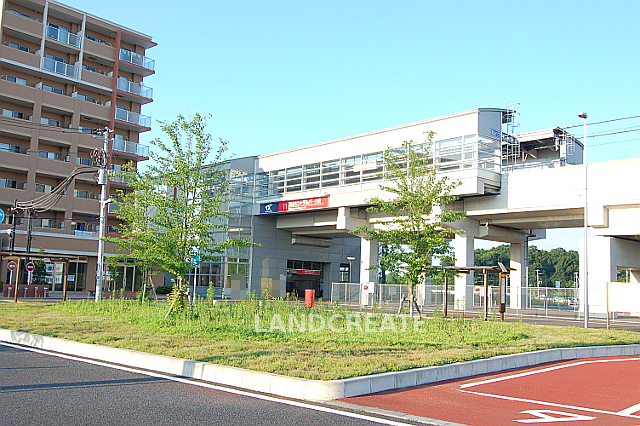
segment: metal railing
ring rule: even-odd
[[[138,156],[145,157],[149,157],[149,148],[148,146],[126,140],[119,135],[116,135],[113,142],[113,150],[116,151],[130,153]]]
[[[79,48],[81,40],[79,36],[70,32],[64,28],[62,28],[48,24],[46,32],[47,37],[72,46]]]
[[[122,109],[116,109],[116,119],[144,127],[151,127],[151,118],[147,116],[137,113],[129,111]]]
[[[52,59],[51,58],[43,57],[42,60],[42,69],[73,78],[77,78],[78,72],[78,67],[67,64],[63,62]]]
[[[123,78],[118,78],[117,84],[117,88],[120,90],[140,96],[145,98],[152,99],[153,95],[153,89],[142,84],[136,83]]]
[[[134,53],[126,49],[122,48],[120,50],[119,59],[141,67],[153,71],[155,66],[155,61],[143,55]]]

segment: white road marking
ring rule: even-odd
[[[632,414],[636,412],[640,411],[640,403],[620,411],[617,413],[626,414]]]
[[[475,386],[486,384],[493,383],[536,374],[552,371],[569,367],[592,363],[618,362],[625,361],[640,361],[640,358],[633,358],[629,359],[611,359],[595,360],[581,361],[569,364],[550,367],[538,370],[515,374],[513,375],[486,380],[478,382],[465,384],[460,386],[460,389],[464,389]]]
[[[582,407],[563,404],[559,404],[550,402],[533,400],[522,398],[513,397],[472,391],[460,390],[460,392],[482,396],[513,401],[524,402],[561,408],[604,414],[632,418],[640,419],[640,416],[629,414],[588,408]]]
[[[538,417],[534,418],[514,420],[515,422],[526,423],[546,423],[566,421],[578,421],[593,420],[597,417],[586,416],[577,414],[551,410],[528,410],[520,412],[522,414],[528,414]],[[558,415],[561,417],[555,417],[551,415]]]
[[[212,389],[230,393],[288,405],[323,412],[335,414],[343,416],[370,421],[376,423],[393,426],[405,426],[410,424],[354,413],[342,411],[326,407],[320,406],[258,394],[220,386],[179,377],[174,377],[158,373],[96,361],[58,353],[54,353],[34,348],[16,345],[0,341],[0,345],[47,355],[86,363],[144,375],[168,380]]]

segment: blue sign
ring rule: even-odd
[[[5,214],[3,210],[1,208],[0,211],[0,222],[3,222],[5,218]]]
[[[260,204],[260,214],[278,213],[279,209],[279,202],[274,202],[270,203]]]
[[[201,259],[200,256],[200,251],[201,250],[193,248],[193,256],[191,260],[192,265],[196,266],[197,268],[200,264]]]

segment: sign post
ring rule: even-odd
[[[29,262],[25,264],[25,268],[28,273],[27,284],[31,284],[32,278],[32,273],[35,269],[35,265],[33,262]]]
[[[12,261],[8,262],[7,267],[10,272],[10,278],[9,283],[10,285],[13,281],[13,273],[17,268],[17,264],[15,261]],[[15,284],[14,293],[14,301],[16,301],[17,297],[17,283]]]
[[[193,291],[190,298],[190,306],[191,312],[193,315],[193,305],[195,302],[196,288],[198,275],[198,271],[200,264],[201,259],[200,256],[200,249],[194,247],[192,251],[193,252],[193,256],[191,260],[191,263],[194,267]]]

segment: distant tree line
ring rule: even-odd
[[[537,286],[538,284],[543,287],[556,287],[556,282],[560,282],[560,287],[574,287],[577,274],[579,270],[579,256],[577,251],[560,248],[555,248],[549,251],[535,247],[537,246],[529,246],[528,255],[529,267],[528,280],[529,286]],[[474,252],[475,266],[492,266],[502,262],[505,266],[509,266],[510,256],[510,250],[509,245],[504,244],[490,249],[476,249]],[[475,280],[482,280],[482,276],[478,275]]]

